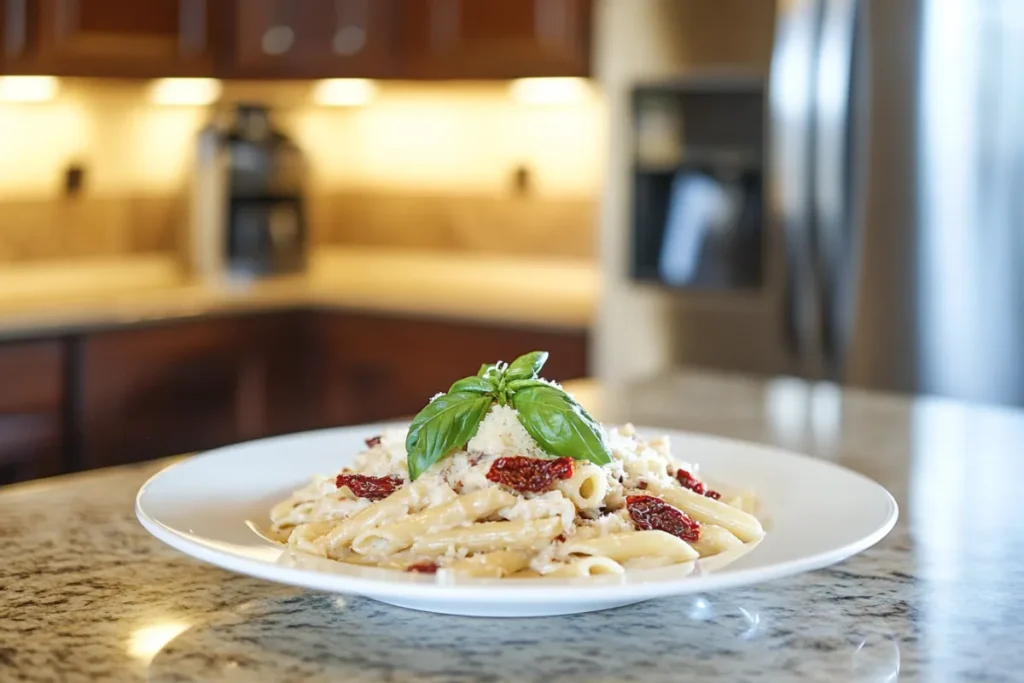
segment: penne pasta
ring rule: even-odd
[[[414,552],[422,554],[446,553],[450,548],[461,549],[471,552],[488,552],[503,549],[537,549],[549,543],[561,531],[561,522],[557,517],[519,522],[488,522],[431,533],[418,538],[412,547]]]
[[[580,577],[604,575],[621,575],[625,573],[623,566],[611,558],[598,556],[588,556],[570,560],[561,564],[553,571],[543,575],[547,577]]]
[[[491,552],[481,553],[456,561],[448,567],[453,573],[472,577],[487,578],[504,578],[528,567],[531,556],[525,552],[509,550],[496,550]]]
[[[430,508],[401,520],[366,531],[352,540],[352,550],[363,555],[376,554],[391,554],[412,546],[416,538],[429,533],[470,523],[515,503],[516,497],[497,488],[486,488],[464,496],[457,496],[441,506]]]
[[[541,578],[543,575],[536,571],[532,569],[523,569],[511,575],[509,578],[516,579],[530,579]]]
[[[620,563],[627,560],[644,557],[664,557],[679,562],[693,561],[699,557],[698,553],[685,542],[675,536],[659,530],[647,530],[612,534],[589,539],[567,541],[563,546],[563,553],[597,556],[605,556]]]
[[[701,558],[712,556],[744,545],[742,541],[732,533],[721,526],[710,524],[701,525],[699,540],[690,542],[690,546],[699,553]]]
[[[288,536],[287,544],[295,549],[321,557],[327,557],[326,549],[322,539],[331,527],[330,522],[311,522],[296,526]]]
[[[328,555],[334,556],[350,545],[355,537],[366,530],[398,519],[406,515],[418,502],[431,494],[428,482],[417,482],[400,489],[384,499],[375,503],[352,516],[338,523],[327,535],[325,542]],[[434,496],[455,498],[455,492],[449,488],[448,491],[434,492]]]
[[[760,522],[752,515],[719,501],[680,487],[673,489],[665,489],[660,492],[660,497],[695,520],[703,524],[722,526],[744,542],[759,540],[764,534]]]
[[[590,511],[597,510],[603,506],[608,487],[606,474],[601,468],[589,463],[578,463],[572,477],[557,484],[557,488],[562,491],[564,495],[572,501],[579,511]]]

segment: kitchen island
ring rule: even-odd
[[[800,449],[859,471],[886,485],[901,505],[901,519],[892,533],[874,548],[831,568],[746,588],[655,601],[605,612],[553,618],[513,620],[472,619],[414,612],[357,598],[313,593],[242,577],[199,563],[160,544],[137,524],[132,509],[136,489],[166,461],[79,474],[0,490],[0,553],[3,569],[0,597],[0,681],[680,681],[1020,681],[1023,672],[1024,526],[1020,524],[1020,481],[1024,480],[1024,412],[931,399],[914,400],[786,379],[769,381],[689,372],[599,393],[601,418],[706,432]]]

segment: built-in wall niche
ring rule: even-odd
[[[722,290],[742,290],[760,287],[763,277],[764,243],[764,153],[765,89],[762,77],[752,75],[692,77],[634,87],[632,94],[633,137],[632,158],[632,273],[634,278],[682,288]]]

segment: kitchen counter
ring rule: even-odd
[[[140,257],[120,260],[9,267],[0,272],[0,338],[48,335],[98,327],[131,325],[136,323],[303,307],[321,307],[571,328],[589,327],[596,308],[598,284],[597,266],[586,261],[520,258],[489,255],[362,248],[327,248],[314,251],[307,275],[282,277],[252,283],[198,282],[185,276],[168,257]]]
[[[0,490],[0,545],[4,569],[0,594],[0,679],[28,681],[662,681],[695,680],[752,681],[1020,681],[1024,671],[1024,525],[1020,524],[1020,482],[1024,480],[1024,412],[932,400],[915,400],[787,380],[764,382],[738,377],[686,373],[601,394],[601,417],[698,430],[805,450],[869,475],[888,487],[901,505],[901,519],[892,533],[874,548],[831,568],[741,589],[655,601],[606,612],[554,618],[515,620],[473,619],[417,613],[360,599],[308,592],[231,574],[187,558],[150,538],[134,519],[132,505],[137,487],[165,462],[72,476]]]

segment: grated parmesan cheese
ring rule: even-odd
[[[406,429],[389,429],[382,434],[380,443],[357,455],[354,461],[354,470],[359,473],[371,476],[398,476],[408,479],[407,454],[405,448]]]
[[[584,539],[600,537],[618,533],[632,531],[633,527],[626,510],[622,509],[613,513],[607,514],[593,520],[586,520],[577,531],[577,536]]]
[[[479,425],[476,435],[467,444],[467,451],[495,456],[524,456],[546,458],[552,457],[541,449],[518,420],[518,412],[510,406],[503,406],[495,404]]]
[[[564,496],[561,491],[555,490],[530,498],[520,498],[515,504],[510,507],[499,510],[499,515],[504,519],[511,521],[520,521],[556,517],[560,518],[562,525],[562,532],[568,532],[573,529],[576,516],[576,508],[572,501]]]
[[[496,457],[490,456],[473,456],[465,450],[456,452],[449,458],[440,464],[442,475],[447,483],[455,490],[463,494],[466,494],[495,485],[486,478],[492,464]]]

